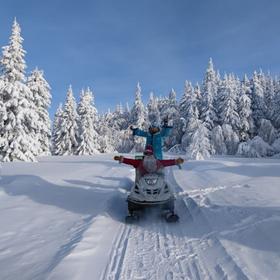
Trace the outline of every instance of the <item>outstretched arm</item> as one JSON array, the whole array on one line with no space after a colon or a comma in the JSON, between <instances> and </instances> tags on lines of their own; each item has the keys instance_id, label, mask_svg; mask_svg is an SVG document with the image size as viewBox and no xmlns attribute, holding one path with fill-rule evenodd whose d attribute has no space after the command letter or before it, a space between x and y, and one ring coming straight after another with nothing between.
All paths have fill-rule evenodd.
<instances>
[{"instance_id":1,"label":"outstretched arm","mask_svg":"<svg viewBox=\"0 0 280 280\"><path fill-rule=\"evenodd\" d=\"M133 159L122 157L124 156L115 156L114 159L115 160L119 161L119 163L123 163L126 164L131 165L135 168L137 168L139 166L140 162L140 160Z\"/></svg>"},{"instance_id":2,"label":"outstretched arm","mask_svg":"<svg viewBox=\"0 0 280 280\"><path fill-rule=\"evenodd\" d=\"M133 135L134 135L142 137L147 137L148 135L148 133L138 128L135 128L131 127L132 132L133 130Z\"/></svg>"},{"instance_id":3,"label":"outstretched arm","mask_svg":"<svg viewBox=\"0 0 280 280\"><path fill-rule=\"evenodd\" d=\"M160 163L164 166L166 167L167 166L179 165L183 163L185 161L181 158L177 158L177 159L164 160L160 160Z\"/></svg>"},{"instance_id":4,"label":"outstretched arm","mask_svg":"<svg viewBox=\"0 0 280 280\"><path fill-rule=\"evenodd\" d=\"M163 126L160 133L161 135L161 137L167 137L170 133L173 127L171 126Z\"/></svg>"},{"instance_id":5,"label":"outstretched arm","mask_svg":"<svg viewBox=\"0 0 280 280\"><path fill-rule=\"evenodd\" d=\"M159 160L162 166L164 166L164 167L176 165L176 163L175 159L172 159L168 160Z\"/></svg>"},{"instance_id":6,"label":"outstretched arm","mask_svg":"<svg viewBox=\"0 0 280 280\"><path fill-rule=\"evenodd\" d=\"M123 163L130 165L131 165L135 168L137 168L139 165L141 160L132 159L128 158L123 158Z\"/></svg>"}]
</instances>

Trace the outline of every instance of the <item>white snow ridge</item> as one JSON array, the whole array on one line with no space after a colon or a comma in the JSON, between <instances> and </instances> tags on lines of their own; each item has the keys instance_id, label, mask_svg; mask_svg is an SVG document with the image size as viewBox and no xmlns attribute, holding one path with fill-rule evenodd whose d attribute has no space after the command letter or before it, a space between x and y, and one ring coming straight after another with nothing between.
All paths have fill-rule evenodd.
<instances>
[{"instance_id":1,"label":"white snow ridge","mask_svg":"<svg viewBox=\"0 0 280 280\"><path fill-rule=\"evenodd\" d=\"M3 164L0 185L0 279L9 280L73 279L77 280L98 279L130 279L196 279L280 279L280 177L280 159L251 159L223 157L200 161L187 161L181 171L175 167L166 170L168 180L176 194L176 212L181 217L178 223L168 223L155 211L145 211L138 222L129 225L124 223L127 212L126 197L134 179L134 169L113 162L112 155L99 154L91 156L40 157L38 163L10 162Z\"/></svg>"}]
</instances>

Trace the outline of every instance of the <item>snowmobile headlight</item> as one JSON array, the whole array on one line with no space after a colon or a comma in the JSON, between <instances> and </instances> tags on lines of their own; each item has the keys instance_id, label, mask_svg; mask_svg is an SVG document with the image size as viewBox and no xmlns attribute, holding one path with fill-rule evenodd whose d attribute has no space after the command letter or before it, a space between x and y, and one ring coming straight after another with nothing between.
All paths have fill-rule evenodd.
<instances>
[{"instance_id":1,"label":"snowmobile headlight","mask_svg":"<svg viewBox=\"0 0 280 280\"><path fill-rule=\"evenodd\" d=\"M135 193L139 194L139 189L137 185L135 185L134 190Z\"/></svg>"},{"instance_id":2,"label":"snowmobile headlight","mask_svg":"<svg viewBox=\"0 0 280 280\"><path fill-rule=\"evenodd\" d=\"M169 191L168 185L165 185L164 189L164 193L168 193Z\"/></svg>"},{"instance_id":3,"label":"snowmobile headlight","mask_svg":"<svg viewBox=\"0 0 280 280\"><path fill-rule=\"evenodd\" d=\"M155 185L156 184L158 179L156 178L145 178L146 183L149 185Z\"/></svg>"}]
</instances>

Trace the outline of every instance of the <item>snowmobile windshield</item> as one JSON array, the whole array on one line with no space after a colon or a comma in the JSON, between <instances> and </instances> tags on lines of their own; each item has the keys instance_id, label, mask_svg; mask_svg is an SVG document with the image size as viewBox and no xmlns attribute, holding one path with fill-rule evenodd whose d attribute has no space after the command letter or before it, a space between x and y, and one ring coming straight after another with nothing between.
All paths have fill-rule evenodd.
<instances>
[{"instance_id":1,"label":"snowmobile windshield","mask_svg":"<svg viewBox=\"0 0 280 280\"><path fill-rule=\"evenodd\" d=\"M148 155L150 156L145 156L143 161L143 165L146 171L150 173L152 173L156 172L158 168L157 167L157 161L155 157L153 156L155 155Z\"/></svg>"}]
</instances>

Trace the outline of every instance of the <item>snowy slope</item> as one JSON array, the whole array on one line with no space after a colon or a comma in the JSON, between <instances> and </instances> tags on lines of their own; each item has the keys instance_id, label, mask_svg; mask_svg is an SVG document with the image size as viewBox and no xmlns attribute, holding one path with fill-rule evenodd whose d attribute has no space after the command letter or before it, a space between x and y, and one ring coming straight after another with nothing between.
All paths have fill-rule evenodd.
<instances>
[{"instance_id":1,"label":"snowy slope","mask_svg":"<svg viewBox=\"0 0 280 280\"><path fill-rule=\"evenodd\" d=\"M0 279L170 279L280 279L280 159L262 159L218 158L205 161L192 161L185 163L182 170L171 168L167 171L169 180L177 195L176 210L180 217L179 224L167 224L152 211L136 225L125 225L123 221L126 214L126 194L133 182L134 172L129 166L121 165L111 160L112 155L100 155L92 157L42 157L39 163L6 163L2 165L0 187Z\"/></svg>"}]
</instances>

